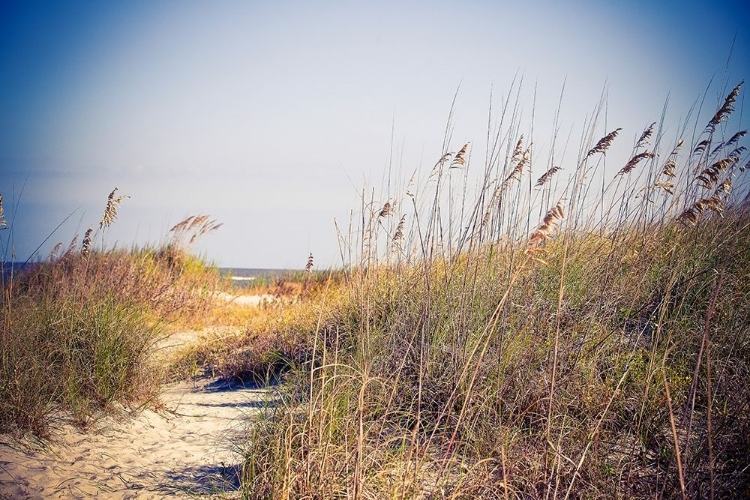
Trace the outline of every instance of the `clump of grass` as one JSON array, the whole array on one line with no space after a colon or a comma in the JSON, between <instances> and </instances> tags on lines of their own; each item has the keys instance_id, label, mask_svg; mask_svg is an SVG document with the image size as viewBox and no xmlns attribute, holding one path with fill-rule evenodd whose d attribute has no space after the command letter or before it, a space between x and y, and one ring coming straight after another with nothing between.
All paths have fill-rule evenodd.
<instances>
[{"instance_id":1,"label":"clump of grass","mask_svg":"<svg viewBox=\"0 0 750 500\"><path fill-rule=\"evenodd\" d=\"M243 481L244 493L251 498L582 498L727 497L749 488L750 323L740 305L749 294L750 220L746 211L736 210L729 186L739 180L729 164L709 179L711 192L696 179L710 165L731 155L742 135L724 142L714 135L730 115L739 92L736 86L719 109L687 158L680 158L681 141L660 156L658 139L652 151L631 154L623 175L646 159L668 158L646 164L641 184L618 174L598 192L583 181L601 175L595 155L607 153L621 129L610 131L595 143L583 142L560 191L545 183L559 168L548 169L537 184L545 187L541 195L521 182L523 170L535 167L514 131L519 129L515 114L493 141L473 200L442 166L457 155L443 151L424 188L410 182L404 202L391 192L382 197L392 206L414 208L391 223L373 201L363 199L360 228L352 233L341 255L362 254L347 266L338 301L316 301L301 330L306 332L282 387L283 402L255 426L247 451ZM714 216L695 207L713 195L724 209ZM642 131L635 148L643 148L654 134L654 123ZM696 209L687 226L682 213Z\"/></svg>"},{"instance_id":2,"label":"clump of grass","mask_svg":"<svg viewBox=\"0 0 750 500\"><path fill-rule=\"evenodd\" d=\"M187 322L206 313L212 305L214 292L222 283L218 271L196 258L170 250L171 261L160 248L107 249L103 245L104 233L116 219L119 205L127 196L115 196L117 189L110 193L98 230L88 229L80 246L75 236L62 253L62 243L55 246L46 261L27 267L4 281L0 305L3 310L2 341L0 345L0 432L32 432L44 436L52 418L67 413L82 426L102 412L115 408L114 404L137 405L155 395L164 369L153 364L153 345L162 336L164 326L174 321ZM102 237L101 247L93 245L100 233ZM181 266L173 266L176 254L180 258Z\"/></svg>"}]
</instances>

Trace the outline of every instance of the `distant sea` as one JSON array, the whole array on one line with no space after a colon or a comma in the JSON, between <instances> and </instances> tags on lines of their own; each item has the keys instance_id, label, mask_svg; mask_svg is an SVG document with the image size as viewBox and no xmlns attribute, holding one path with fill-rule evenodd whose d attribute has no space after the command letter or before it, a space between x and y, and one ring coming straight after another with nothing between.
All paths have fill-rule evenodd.
<instances>
[{"instance_id":1,"label":"distant sea","mask_svg":"<svg viewBox=\"0 0 750 500\"><path fill-rule=\"evenodd\" d=\"M248 268L232 268L220 267L218 268L222 275L229 276L236 288L252 288L262 284L268 283L269 280L289 273L293 273L295 270L283 269L270 269Z\"/></svg>"}]
</instances>

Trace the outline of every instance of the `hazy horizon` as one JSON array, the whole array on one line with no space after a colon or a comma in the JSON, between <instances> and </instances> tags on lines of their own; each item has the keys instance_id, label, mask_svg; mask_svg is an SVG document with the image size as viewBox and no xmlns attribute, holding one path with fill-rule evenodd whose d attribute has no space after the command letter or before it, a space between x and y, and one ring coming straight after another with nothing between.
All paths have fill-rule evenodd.
<instances>
[{"instance_id":1,"label":"hazy horizon","mask_svg":"<svg viewBox=\"0 0 750 500\"><path fill-rule=\"evenodd\" d=\"M468 167L481 171L487 134L487 115L512 91L525 135L533 134L538 161L531 166L533 176L545 170L555 113L560 105L558 152L563 164L574 162L583 129L604 93L607 101L596 129L598 135L622 126L620 147L626 152L647 124L660 120L667 99L664 137L675 139L691 107L710 113L730 88L749 75L750 38L745 25L748 9L742 2L551 2L508 4L487 1L346 3L342 2L149 2L5 2L0 8L0 189L12 231L1 232L6 260L26 260L41 243L38 255L44 258L58 241L64 244L97 224L111 190L127 196L105 242L125 246L163 242L170 227L191 214L208 214L224 226L202 240L195 250L221 267L301 269L312 252L318 269L341 265L334 220L344 228L357 213L361 189L381 189L389 163L401 183L420 167L424 176L439 157L451 104L456 96L451 151L470 141L474 155ZM744 123L744 88L734 114Z\"/></svg>"}]
</instances>

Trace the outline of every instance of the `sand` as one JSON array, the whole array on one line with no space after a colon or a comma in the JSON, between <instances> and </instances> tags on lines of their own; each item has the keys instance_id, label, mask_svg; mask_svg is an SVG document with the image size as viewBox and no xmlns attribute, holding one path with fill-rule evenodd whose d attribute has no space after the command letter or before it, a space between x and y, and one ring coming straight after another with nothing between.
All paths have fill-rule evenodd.
<instances>
[{"instance_id":1,"label":"sand","mask_svg":"<svg viewBox=\"0 0 750 500\"><path fill-rule=\"evenodd\" d=\"M241 451L237 448L247 441L247 432L253 417L272 404L272 391L267 388L234 385L215 379L194 383L184 382L163 387L158 409L146 409L132 418L103 417L85 432L69 423L61 423L53 430L52 441L42 442L26 438L20 441L0 434L0 499L67 499L90 498L115 499L201 498L237 498L242 460ZM171 347L179 347L199 336L194 332L174 335ZM261 302L253 298L248 304Z\"/></svg>"},{"instance_id":2,"label":"sand","mask_svg":"<svg viewBox=\"0 0 750 500\"><path fill-rule=\"evenodd\" d=\"M103 498L110 499L181 498L210 497L223 492L222 498L234 498L239 485L238 476L242 461L237 445L246 442L247 420L270 402L268 389L232 386L219 380L197 385L182 383L166 387L161 398L165 406L163 411L144 410L134 419L120 422L108 417L96 425L97 429L82 432L74 426L66 424L56 431L52 443L36 443L30 440L18 442L6 436L0 436L0 498Z\"/></svg>"}]
</instances>

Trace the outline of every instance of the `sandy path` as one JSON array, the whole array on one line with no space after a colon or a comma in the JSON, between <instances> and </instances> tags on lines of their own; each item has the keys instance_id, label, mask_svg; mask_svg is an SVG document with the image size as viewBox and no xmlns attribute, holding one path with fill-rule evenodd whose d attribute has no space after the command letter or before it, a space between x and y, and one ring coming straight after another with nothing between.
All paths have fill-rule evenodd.
<instances>
[{"instance_id":1,"label":"sandy path","mask_svg":"<svg viewBox=\"0 0 750 500\"><path fill-rule=\"evenodd\" d=\"M117 420L105 417L85 433L70 424L63 424L54 431L52 442L16 441L6 435L0 435L0 499L78 499L91 498L114 499L205 498L238 498L238 477L243 459L236 445L245 443L249 419L271 404L271 393L268 389L232 385L215 379L200 383L182 383L165 386L160 396L163 407L158 410L144 410L134 418ZM182 332L169 337L160 347L162 356L201 337L199 332ZM247 299L249 305L260 299Z\"/></svg>"},{"instance_id":2,"label":"sandy path","mask_svg":"<svg viewBox=\"0 0 750 500\"><path fill-rule=\"evenodd\" d=\"M18 443L0 436L0 498L129 498L190 498L222 494L222 498L233 498L238 486L238 474L242 459L235 445L245 442L246 420L268 403L268 390L248 387L233 387L225 383L216 381L200 386L183 383L167 387L161 397L166 409L157 412L147 409L132 420L121 422L106 419L95 430L84 433L67 424L57 432L53 443L43 447L30 442Z\"/></svg>"}]
</instances>

